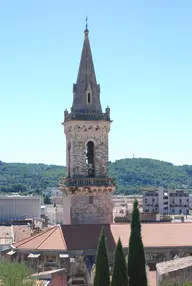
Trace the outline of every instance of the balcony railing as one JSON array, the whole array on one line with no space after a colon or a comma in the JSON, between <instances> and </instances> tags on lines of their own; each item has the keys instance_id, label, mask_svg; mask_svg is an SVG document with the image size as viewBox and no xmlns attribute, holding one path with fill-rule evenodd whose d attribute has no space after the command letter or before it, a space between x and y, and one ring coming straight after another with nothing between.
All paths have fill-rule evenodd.
<instances>
[{"instance_id":1,"label":"balcony railing","mask_svg":"<svg viewBox=\"0 0 192 286\"><path fill-rule=\"evenodd\" d=\"M66 186L115 186L115 180L112 178L108 178L88 177L84 177L86 178L80 177L82 178L62 178L62 184L64 184Z\"/></svg>"},{"instance_id":2,"label":"balcony railing","mask_svg":"<svg viewBox=\"0 0 192 286\"><path fill-rule=\"evenodd\" d=\"M70 113L66 113L65 116L65 121L74 120L99 120L110 121L110 117L109 114L105 113L88 113L76 112L72 112Z\"/></svg>"}]
</instances>

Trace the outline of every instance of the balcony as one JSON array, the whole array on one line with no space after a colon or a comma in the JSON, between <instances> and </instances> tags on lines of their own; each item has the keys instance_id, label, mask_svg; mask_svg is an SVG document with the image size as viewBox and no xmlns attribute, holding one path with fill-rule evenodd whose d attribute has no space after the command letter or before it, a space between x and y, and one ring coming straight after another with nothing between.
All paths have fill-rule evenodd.
<instances>
[{"instance_id":1,"label":"balcony","mask_svg":"<svg viewBox=\"0 0 192 286\"><path fill-rule=\"evenodd\" d=\"M73 187L94 186L103 186L107 187L109 186L113 187L115 186L115 182L114 178L108 178L90 177L73 178L69 178L65 177L67 178L62 178L62 184L66 185L65 186Z\"/></svg>"},{"instance_id":2,"label":"balcony","mask_svg":"<svg viewBox=\"0 0 192 286\"><path fill-rule=\"evenodd\" d=\"M66 112L64 118L65 116L65 123L66 121L75 120L99 120L110 121L110 115L107 113L90 113L76 112L72 112L70 113Z\"/></svg>"}]
</instances>

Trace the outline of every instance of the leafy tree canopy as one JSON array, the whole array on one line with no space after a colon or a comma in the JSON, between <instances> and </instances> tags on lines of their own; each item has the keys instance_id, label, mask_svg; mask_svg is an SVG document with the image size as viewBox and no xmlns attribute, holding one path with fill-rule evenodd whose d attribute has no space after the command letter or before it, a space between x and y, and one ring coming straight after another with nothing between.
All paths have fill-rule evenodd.
<instances>
[{"instance_id":1,"label":"leafy tree canopy","mask_svg":"<svg viewBox=\"0 0 192 286\"><path fill-rule=\"evenodd\" d=\"M167 188L183 187L181 185L187 185L192 188L192 166L189 165L177 166L167 162L157 160L140 158L134 158L132 159L123 159L113 162L109 162L109 174L116 179L117 187L116 194L142 193L142 189L156 188L161 186ZM39 193L43 190L49 187L56 187L60 182L61 177L65 176L66 168L62 166L39 164L9 163L0 162L0 192L21 192L23 193L28 191Z\"/></svg>"},{"instance_id":2,"label":"leafy tree canopy","mask_svg":"<svg viewBox=\"0 0 192 286\"><path fill-rule=\"evenodd\" d=\"M11 262L1 261L0 264L0 277L1 285L6 286L34 286L35 284L35 279L30 278L30 274L29 270L25 264L16 262Z\"/></svg>"}]
</instances>

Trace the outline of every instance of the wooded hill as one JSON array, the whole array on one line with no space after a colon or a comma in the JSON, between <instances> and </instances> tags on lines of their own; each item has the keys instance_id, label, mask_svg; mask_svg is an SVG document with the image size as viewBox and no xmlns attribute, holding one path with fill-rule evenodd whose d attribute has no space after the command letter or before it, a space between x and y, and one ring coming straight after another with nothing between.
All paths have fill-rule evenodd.
<instances>
[{"instance_id":1,"label":"wooded hill","mask_svg":"<svg viewBox=\"0 0 192 286\"><path fill-rule=\"evenodd\" d=\"M140 158L136 158L132 159L123 159L113 162L109 162L109 170L110 176L115 178L118 187L116 193L122 193L126 194L133 193L141 193L142 190L146 188L155 188L160 186L172 188L179 187L183 185L187 185L192 188L192 166L190 165L176 166L167 162L157 160ZM54 165L36 164L14 163L5 163L0 161L0 188L1 192L35 192L39 193L48 187L54 187L58 186L61 177L65 176L65 167Z\"/></svg>"}]
</instances>

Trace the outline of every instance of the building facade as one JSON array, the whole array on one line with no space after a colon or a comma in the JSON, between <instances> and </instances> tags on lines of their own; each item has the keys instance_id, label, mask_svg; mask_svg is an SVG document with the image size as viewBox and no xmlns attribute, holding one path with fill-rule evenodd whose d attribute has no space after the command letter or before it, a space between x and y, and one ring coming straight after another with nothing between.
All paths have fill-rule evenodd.
<instances>
[{"instance_id":1,"label":"building facade","mask_svg":"<svg viewBox=\"0 0 192 286\"><path fill-rule=\"evenodd\" d=\"M41 200L40 196L0 196L0 221L14 220L17 219L33 218L42 216L41 215Z\"/></svg>"},{"instance_id":2,"label":"building facade","mask_svg":"<svg viewBox=\"0 0 192 286\"><path fill-rule=\"evenodd\" d=\"M165 214L173 215L177 215L181 214L186 215L189 213L189 191L184 189L166 190L164 188L160 188L157 190L149 191L145 191L143 194L143 211L149 213L158 213L162 215Z\"/></svg>"},{"instance_id":3,"label":"building facade","mask_svg":"<svg viewBox=\"0 0 192 286\"><path fill-rule=\"evenodd\" d=\"M87 27L84 33L84 42L76 84L73 85L73 102L70 113L65 109L64 116L64 132L66 136L66 158L67 176L63 180L61 187L64 195L63 205L64 209L64 224L83 224L112 223L113 219L113 208L112 193L115 188L114 180L108 177L108 136L110 129L111 122L110 115L110 107L106 108L105 113L103 113L100 100L100 87L97 83L88 34L89 34Z\"/></svg>"},{"instance_id":4,"label":"building facade","mask_svg":"<svg viewBox=\"0 0 192 286\"><path fill-rule=\"evenodd\" d=\"M60 189L56 188L49 188L43 191L42 192L43 195L48 196L51 198L56 197L58 197L62 195L62 191L61 193Z\"/></svg>"}]
</instances>

